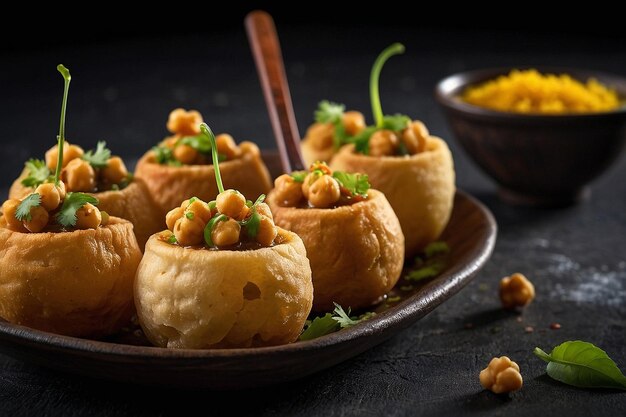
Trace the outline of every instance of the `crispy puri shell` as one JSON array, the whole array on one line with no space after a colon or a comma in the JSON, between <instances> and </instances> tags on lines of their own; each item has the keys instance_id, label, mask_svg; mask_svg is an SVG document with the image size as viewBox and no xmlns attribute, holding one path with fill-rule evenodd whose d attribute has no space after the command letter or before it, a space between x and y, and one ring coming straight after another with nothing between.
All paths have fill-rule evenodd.
<instances>
[{"instance_id":1,"label":"crispy puri shell","mask_svg":"<svg viewBox=\"0 0 626 417\"><path fill-rule=\"evenodd\" d=\"M278 345L293 342L298 338L312 305L313 291L309 262L301 239L293 233L279 229L279 233L285 237L285 242L272 247L243 251L214 250L183 248L163 242L155 235L150 238L146 246L145 254L137 272L135 287L135 302L140 323L148 339L157 346L173 348L229 348Z\"/></svg>"},{"instance_id":2,"label":"crispy puri shell","mask_svg":"<svg viewBox=\"0 0 626 417\"><path fill-rule=\"evenodd\" d=\"M428 137L427 151L410 156L402 157L373 157L355 153L353 144L343 147L331 162L331 169L368 174L372 187L384 193L394 210L400 222L405 238L406 258L412 257L426 245L439 237L447 224L451 214L455 189L455 175L452 156L446 143L438 137Z\"/></svg>"},{"instance_id":3,"label":"crispy puri shell","mask_svg":"<svg viewBox=\"0 0 626 417\"><path fill-rule=\"evenodd\" d=\"M134 178L132 182L122 190L116 191L107 191L96 193L89 193L99 199L98 208L106 212L110 215L128 220L133 224L135 236L142 251L148 238L153 234L163 229L165 225L163 214L156 206L145 183L140 178ZM21 184L22 179L27 175L25 169L17 180L14 181L10 189L9 198L22 198L30 193L34 192L34 188L30 187L26 187Z\"/></svg>"},{"instance_id":4,"label":"crispy puri shell","mask_svg":"<svg viewBox=\"0 0 626 417\"><path fill-rule=\"evenodd\" d=\"M310 261L313 277L315 311L329 311L334 308L333 301L345 307L358 308L366 307L374 303L395 285L401 274L404 258L404 239L399 222L390 205L383 194L375 190L370 190L368 200L348 206L342 206L332 209L325 209L282 207L278 205L273 193L269 194L267 201L271 208L276 224L297 234L302 238Z\"/></svg>"},{"instance_id":5,"label":"crispy puri shell","mask_svg":"<svg viewBox=\"0 0 626 417\"><path fill-rule=\"evenodd\" d=\"M0 217L0 308L0 317L14 323L60 334L81 337L99 337L113 333L129 323L133 310L133 283L135 272L142 257L130 222L111 216L109 225L95 229L56 233L19 233L7 229L5 217Z\"/></svg>"},{"instance_id":6,"label":"crispy puri shell","mask_svg":"<svg viewBox=\"0 0 626 417\"><path fill-rule=\"evenodd\" d=\"M205 201L210 201L216 198L218 191L212 165L186 165L179 167L173 167L156 163L153 151L148 151L138 162L135 175L145 181L155 202L160 209L162 217L170 210L180 205L181 201L195 196ZM259 154L252 152L246 152L239 158L220 163L220 170L225 189L237 189L248 198L255 200L260 194L267 193L271 188L271 179L268 171Z\"/></svg>"}]
</instances>

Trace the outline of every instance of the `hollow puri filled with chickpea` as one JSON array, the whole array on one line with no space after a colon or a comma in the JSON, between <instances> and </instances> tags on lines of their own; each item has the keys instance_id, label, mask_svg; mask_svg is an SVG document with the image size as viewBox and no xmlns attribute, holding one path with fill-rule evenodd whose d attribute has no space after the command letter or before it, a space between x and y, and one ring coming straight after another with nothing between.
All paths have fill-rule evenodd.
<instances>
[{"instance_id":1,"label":"hollow puri filled with chickpea","mask_svg":"<svg viewBox=\"0 0 626 417\"><path fill-rule=\"evenodd\" d=\"M321 101L320 108L315 114L316 122L311 125L307 130L304 138L301 143L301 148L303 159L307 165L313 164L317 161L324 161L329 162L342 144L341 140L343 136L354 136L362 132L366 127L364 115L358 111L343 111L345 107L341 105L339 111L333 111L332 106L335 104L325 101Z\"/></svg>"},{"instance_id":2,"label":"hollow puri filled with chickpea","mask_svg":"<svg viewBox=\"0 0 626 417\"><path fill-rule=\"evenodd\" d=\"M133 310L133 296L132 289L135 272L142 256L132 230L132 224L125 220L110 216L105 226L61 232L30 233L26 231L14 231L7 222L11 211L5 210L0 220L0 271L0 317L11 322L47 331L71 336L95 338L114 333L129 323Z\"/></svg>"},{"instance_id":3,"label":"hollow puri filled with chickpea","mask_svg":"<svg viewBox=\"0 0 626 417\"><path fill-rule=\"evenodd\" d=\"M186 111L182 109L175 109L169 116L167 126L172 135L144 155L137 164L136 177L144 180L162 215L179 205L180 201L195 196L207 201L214 199L219 192L215 184L215 171L211 161L211 146L201 134L198 127L203 117L196 111ZM271 180L268 170L262 160L259 149L254 143L245 141L237 145L229 134L220 134L216 139L221 165L223 181L226 188L236 189L249 196L257 196L271 190Z\"/></svg>"},{"instance_id":4,"label":"hollow puri filled with chickpea","mask_svg":"<svg viewBox=\"0 0 626 417\"><path fill-rule=\"evenodd\" d=\"M138 243L142 249L150 235L162 229L163 225L162 217L154 202L146 185L141 179L134 178L128 171L122 159L116 156L111 156L104 142L99 142L97 150L86 152L79 146L65 142L63 157L61 176L68 191L89 193L99 199L99 208L113 216L121 217L128 220L133 224ZM13 183L9 192L9 198L21 198L33 192L40 182L50 181L50 176L54 169L58 155L58 149L56 145L45 153L45 161L29 160L20 176Z\"/></svg>"},{"instance_id":5,"label":"hollow puri filled with chickpea","mask_svg":"<svg viewBox=\"0 0 626 417\"><path fill-rule=\"evenodd\" d=\"M354 144L343 147L331 162L331 169L353 172L361 172L367 174L373 187L384 193L400 221L405 239L405 257L412 257L430 242L436 240L443 231L451 215L455 190L455 175L452 157L447 144L442 140L433 136L427 136L425 144L425 150L410 156L399 157L389 156L375 157L355 152Z\"/></svg>"},{"instance_id":6,"label":"hollow puri filled with chickpea","mask_svg":"<svg viewBox=\"0 0 626 417\"><path fill-rule=\"evenodd\" d=\"M344 183L348 182L344 173L332 173L328 168L324 175L316 174L315 163L311 173L300 182L296 181L289 175L283 175L276 180L276 187L268 196L268 203L273 213L276 224L299 235L304 242L311 265L314 289L313 311L330 311L336 303L356 309L369 306L380 300L396 283L400 277L404 259L404 238L397 218L383 193L370 189L356 197L352 194L346 199L345 184L340 184L336 177L343 178Z\"/></svg>"},{"instance_id":7,"label":"hollow puri filled with chickpea","mask_svg":"<svg viewBox=\"0 0 626 417\"><path fill-rule=\"evenodd\" d=\"M167 243L155 235L147 243L144 257L138 269L135 287L135 299L139 321L148 339L157 346L173 348L226 348L268 346L289 343L297 339L310 311L313 297L310 269L304 246L298 236L285 230L277 228L278 238L281 243L252 250L212 250L187 248Z\"/></svg>"}]
</instances>

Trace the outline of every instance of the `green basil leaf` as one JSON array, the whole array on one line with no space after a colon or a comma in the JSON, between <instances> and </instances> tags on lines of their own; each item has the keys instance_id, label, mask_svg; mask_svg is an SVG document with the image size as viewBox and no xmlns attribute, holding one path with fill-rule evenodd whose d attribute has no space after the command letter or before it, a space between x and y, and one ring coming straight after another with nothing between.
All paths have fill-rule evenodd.
<instances>
[{"instance_id":1,"label":"green basil leaf","mask_svg":"<svg viewBox=\"0 0 626 417\"><path fill-rule=\"evenodd\" d=\"M546 372L552 378L569 385L584 388L606 388L626 390L626 378L614 362L603 350L588 342L580 341L567 341L554 348L549 355L537 346L533 353L541 359L548 362Z\"/></svg>"}]
</instances>

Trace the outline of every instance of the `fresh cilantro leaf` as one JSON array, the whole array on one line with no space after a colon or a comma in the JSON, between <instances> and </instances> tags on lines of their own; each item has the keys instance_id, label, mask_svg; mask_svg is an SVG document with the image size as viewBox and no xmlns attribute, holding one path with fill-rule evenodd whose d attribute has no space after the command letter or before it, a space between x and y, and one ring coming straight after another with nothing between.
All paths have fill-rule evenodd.
<instances>
[{"instance_id":1,"label":"fresh cilantro leaf","mask_svg":"<svg viewBox=\"0 0 626 417\"><path fill-rule=\"evenodd\" d=\"M333 177L339 182L341 186L349 191L353 195L358 195L363 197L367 197L367 193L370 188L370 184L368 180L368 175L364 174L352 174L344 172L338 171L333 172Z\"/></svg>"},{"instance_id":2,"label":"fresh cilantro leaf","mask_svg":"<svg viewBox=\"0 0 626 417\"><path fill-rule=\"evenodd\" d=\"M25 164L26 169L28 173L28 176L24 178L20 183L26 187L32 187L34 188L41 184L42 184L49 180L51 173L44 160L30 159Z\"/></svg>"},{"instance_id":3,"label":"fresh cilantro leaf","mask_svg":"<svg viewBox=\"0 0 626 417\"><path fill-rule=\"evenodd\" d=\"M428 244L424 250L424 253L427 259L433 257L437 255L446 254L450 251L450 249L447 243L443 241L435 241Z\"/></svg>"},{"instance_id":4,"label":"fresh cilantro leaf","mask_svg":"<svg viewBox=\"0 0 626 417\"><path fill-rule=\"evenodd\" d=\"M92 167L97 168L104 168L106 167L111 156L111 151L106 148L106 141L99 141L95 150L90 150L82 155L82 159L88 162Z\"/></svg>"},{"instance_id":5,"label":"fresh cilantro leaf","mask_svg":"<svg viewBox=\"0 0 626 417\"><path fill-rule=\"evenodd\" d=\"M88 203L95 205L99 203L98 199L91 195L85 193L75 192L68 192L59 211L56 216L56 220L58 224L64 227L68 227L75 226L77 221L76 212L81 208Z\"/></svg>"},{"instance_id":6,"label":"fresh cilantro leaf","mask_svg":"<svg viewBox=\"0 0 626 417\"><path fill-rule=\"evenodd\" d=\"M347 143L353 143L355 146L355 150L359 153L365 154L365 155L369 154L369 141L374 132L376 132L377 128L372 126L366 128L358 134L347 139Z\"/></svg>"},{"instance_id":7,"label":"fresh cilantro leaf","mask_svg":"<svg viewBox=\"0 0 626 417\"><path fill-rule=\"evenodd\" d=\"M396 114L394 115L385 115L383 118L382 127L380 128L395 131L400 131L406 128L411 120L408 116L400 114Z\"/></svg>"},{"instance_id":8,"label":"fresh cilantro leaf","mask_svg":"<svg viewBox=\"0 0 626 417\"><path fill-rule=\"evenodd\" d=\"M184 144L190 146L197 151L204 154L210 154L212 148L211 143L208 137L203 134L195 136L187 136L182 138L178 141L176 145Z\"/></svg>"},{"instance_id":9,"label":"fresh cilantro leaf","mask_svg":"<svg viewBox=\"0 0 626 417\"><path fill-rule=\"evenodd\" d=\"M155 156L157 163L162 164L168 164L175 161L173 154L171 149L164 146L156 146L152 148Z\"/></svg>"},{"instance_id":10,"label":"fresh cilantro leaf","mask_svg":"<svg viewBox=\"0 0 626 417\"><path fill-rule=\"evenodd\" d=\"M358 323L358 320L353 320L350 316L351 311L349 307L347 313L343 309L339 304L335 303L334 302L335 308L333 311L333 319L339 324L342 329L353 326Z\"/></svg>"},{"instance_id":11,"label":"fresh cilantro leaf","mask_svg":"<svg viewBox=\"0 0 626 417\"><path fill-rule=\"evenodd\" d=\"M388 303L396 303L400 301L401 299L401 297L399 296L395 296L393 297L388 297L387 300Z\"/></svg>"},{"instance_id":12,"label":"fresh cilantro leaf","mask_svg":"<svg viewBox=\"0 0 626 417\"><path fill-rule=\"evenodd\" d=\"M37 193L33 193L24 198L18 206L15 215L15 219L22 221L26 220L29 221L33 219L30 212L32 208L40 206L41 202L41 196Z\"/></svg>"},{"instance_id":13,"label":"fresh cilantro leaf","mask_svg":"<svg viewBox=\"0 0 626 417\"><path fill-rule=\"evenodd\" d=\"M426 265L418 269L412 271L407 274L404 278L410 281L419 281L428 278L434 277L440 274L445 268L445 263L441 261L436 261L434 262L427 262Z\"/></svg>"},{"instance_id":14,"label":"fresh cilantro leaf","mask_svg":"<svg viewBox=\"0 0 626 417\"><path fill-rule=\"evenodd\" d=\"M332 333L339 330L339 323L334 319L330 313L326 313L325 315L320 317L316 317L306 328L300 336L299 340L303 341L310 340Z\"/></svg>"},{"instance_id":15,"label":"fresh cilantro leaf","mask_svg":"<svg viewBox=\"0 0 626 417\"><path fill-rule=\"evenodd\" d=\"M335 149L339 149L339 148L347 143L350 136L347 132L344 125L342 120L340 119L334 123L333 145Z\"/></svg>"},{"instance_id":16,"label":"fresh cilantro leaf","mask_svg":"<svg viewBox=\"0 0 626 417\"><path fill-rule=\"evenodd\" d=\"M314 117L317 123L336 123L341 121L345 108L343 104L334 103L326 100L319 102L318 109L314 112Z\"/></svg>"},{"instance_id":17,"label":"fresh cilantro leaf","mask_svg":"<svg viewBox=\"0 0 626 417\"><path fill-rule=\"evenodd\" d=\"M167 242L170 244L176 244L178 242L174 234L173 234L168 238Z\"/></svg>"},{"instance_id":18,"label":"fresh cilantro leaf","mask_svg":"<svg viewBox=\"0 0 626 417\"><path fill-rule=\"evenodd\" d=\"M301 341L314 339L337 331L346 328L353 326L365 320L372 318L376 314L373 312L367 312L357 317L350 317L350 309L346 312L339 304L335 303L335 308L332 313L327 313L323 316L317 317L310 322L308 324L300 336Z\"/></svg>"},{"instance_id":19,"label":"fresh cilantro leaf","mask_svg":"<svg viewBox=\"0 0 626 417\"><path fill-rule=\"evenodd\" d=\"M186 218L190 220L193 220L194 216L194 213L192 212L189 212L185 213Z\"/></svg>"},{"instance_id":20,"label":"fresh cilantro leaf","mask_svg":"<svg viewBox=\"0 0 626 417\"><path fill-rule=\"evenodd\" d=\"M303 183L307 173L306 171L295 171L290 174L290 176L293 178L294 182Z\"/></svg>"}]
</instances>

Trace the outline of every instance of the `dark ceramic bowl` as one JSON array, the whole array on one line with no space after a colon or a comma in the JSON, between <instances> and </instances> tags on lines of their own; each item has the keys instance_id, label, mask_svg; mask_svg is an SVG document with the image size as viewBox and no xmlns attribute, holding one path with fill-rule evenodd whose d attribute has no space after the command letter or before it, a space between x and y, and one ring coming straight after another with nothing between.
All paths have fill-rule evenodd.
<instances>
[{"instance_id":1,"label":"dark ceramic bowl","mask_svg":"<svg viewBox=\"0 0 626 417\"><path fill-rule=\"evenodd\" d=\"M499 194L505 201L516 204L544 206L560 206L574 203L589 194L587 185L606 170L620 156L626 141L626 110L624 106L610 112L558 115L531 115L502 112L486 109L463 102L459 97L467 87L509 73L512 68L499 68L466 72L449 76L438 83L435 92L436 99L443 108L453 132L460 143L478 165L500 184ZM538 68L541 73L566 73L584 82L589 78L595 78L605 85L615 89L622 99L626 98L626 79L618 76L568 68Z\"/></svg>"}]
</instances>

